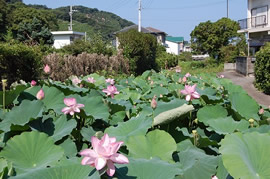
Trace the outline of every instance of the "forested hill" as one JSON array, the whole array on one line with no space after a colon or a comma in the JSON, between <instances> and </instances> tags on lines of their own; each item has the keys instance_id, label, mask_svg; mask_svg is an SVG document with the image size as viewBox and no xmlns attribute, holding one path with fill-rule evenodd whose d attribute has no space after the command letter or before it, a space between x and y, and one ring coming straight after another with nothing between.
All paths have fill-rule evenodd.
<instances>
[{"instance_id":1,"label":"forested hill","mask_svg":"<svg viewBox=\"0 0 270 179\"><path fill-rule=\"evenodd\" d=\"M77 11L73 13L73 17L74 23L73 30L78 31L87 32L88 35L91 36L95 33L100 32L103 38L108 39L109 39L111 34L114 32L119 30L127 26L133 25L133 23L122 18L112 13L104 11L99 11L98 9L94 8L90 8L82 6L74 6L73 9ZM70 19L69 15L69 11L70 7L69 6L57 8L58 9L50 9L45 6L35 5L27 5L30 7L37 9L44 9L52 11L56 16L57 20L58 20L59 30L68 30L69 19Z\"/></svg>"}]
</instances>

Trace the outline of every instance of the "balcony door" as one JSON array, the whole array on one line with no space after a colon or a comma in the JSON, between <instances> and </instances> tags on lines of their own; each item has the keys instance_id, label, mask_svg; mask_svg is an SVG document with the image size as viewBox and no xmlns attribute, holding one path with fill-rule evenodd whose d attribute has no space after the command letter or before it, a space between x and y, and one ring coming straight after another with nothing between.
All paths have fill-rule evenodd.
<instances>
[{"instance_id":1,"label":"balcony door","mask_svg":"<svg viewBox=\"0 0 270 179\"><path fill-rule=\"evenodd\" d=\"M264 7L254 8L251 10L251 26L254 27L263 26L267 25L268 19L268 6L262 6Z\"/></svg>"}]
</instances>

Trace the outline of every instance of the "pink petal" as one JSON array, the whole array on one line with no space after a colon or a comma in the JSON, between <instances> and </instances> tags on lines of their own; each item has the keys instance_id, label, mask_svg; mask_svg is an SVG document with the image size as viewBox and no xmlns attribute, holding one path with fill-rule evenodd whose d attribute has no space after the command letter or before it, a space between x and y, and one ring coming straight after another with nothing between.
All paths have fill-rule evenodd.
<instances>
[{"instance_id":1,"label":"pink petal","mask_svg":"<svg viewBox=\"0 0 270 179\"><path fill-rule=\"evenodd\" d=\"M74 111L72 110L68 113L72 116L74 115Z\"/></svg>"},{"instance_id":2,"label":"pink petal","mask_svg":"<svg viewBox=\"0 0 270 179\"><path fill-rule=\"evenodd\" d=\"M84 157L81 162L82 165L92 165L94 162L94 158L86 157Z\"/></svg>"},{"instance_id":3,"label":"pink petal","mask_svg":"<svg viewBox=\"0 0 270 179\"><path fill-rule=\"evenodd\" d=\"M84 150L83 150L79 153L80 155L89 157L93 158L97 158L98 156L98 155L94 150L90 149L86 149Z\"/></svg>"},{"instance_id":4,"label":"pink petal","mask_svg":"<svg viewBox=\"0 0 270 179\"><path fill-rule=\"evenodd\" d=\"M64 101L65 105L69 106L69 107L76 104L77 103L75 98L64 98Z\"/></svg>"},{"instance_id":5,"label":"pink petal","mask_svg":"<svg viewBox=\"0 0 270 179\"><path fill-rule=\"evenodd\" d=\"M181 90L181 93L185 95L187 95L189 93L185 90Z\"/></svg>"},{"instance_id":6,"label":"pink petal","mask_svg":"<svg viewBox=\"0 0 270 179\"><path fill-rule=\"evenodd\" d=\"M95 166L97 170L102 170L100 169L104 168L104 166L105 166L107 162L106 159L102 158L103 157L100 157L96 158L95 162Z\"/></svg>"},{"instance_id":7,"label":"pink petal","mask_svg":"<svg viewBox=\"0 0 270 179\"><path fill-rule=\"evenodd\" d=\"M77 104L76 107L81 108L86 106L83 104Z\"/></svg>"},{"instance_id":8,"label":"pink petal","mask_svg":"<svg viewBox=\"0 0 270 179\"><path fill-rule=\"evenodd\" d=\"M111 160L116 163L122 164L126 164L130 162L129 161L127 157L121 154L115 153L117 154L115 154L110 157L110 161Z\"/></svg>"},{"instance_id":9,"label":"pink petal","mask_svg":"<svg viewBox=\"0 0 270 179\"><path fill-rule=\"evenodd\" d=\"M109 176L113 176L115 172L115 167L112 161L110 160L108 160L107 163L108 168L107 169L107 173Z\"/></svg>"},{"instance_id":10,"label":"pink petal","mask_svg":"<svg viewBox=\"0 0 270 179\"><path fill-rule=\"evenodd\" d=\"M194 84L191 88L190 90L193 92L195 92L196 86L196 84Z\"/></svg>"},{"instance_id":11,"label":"pink petal","mask_svg":"<svg viewBox=\"0 0 270 179\"><path fill-rule=\"evenodd\" d=\"M73 111L79 113L80 111L81 110L77 107L75 107L74 106Z\"/></svg>"},{"instance_id":12,"label":"pink petal","mask_svg":"<svg viewBox=\"0 0 270 179\"><path fill-rule=\"evenodd\" d=\"M187 95L186 97L186 101L190 101L191 99L191 95Z\"/></svg>"},{"instance_id":13,"label":"pink petal","mask_svg":"<svg viewBox=\"0 0 270 179\"><path fill-rule=\"evenodd\" d=\"M200 98L200 94L195 91L196 92L192 93L192 96L195 98Z\"/></svg>"},{"instance_id":14,"label":"pink petal","mask_svg":"<svg viewBox=\"0 0 270 179\"><path fill-rule=\"evenodd\" d=\"M115 143L116 142L116 138L115 137L111 137L110 139L110 143Z\"/></svg>"},{"instance_id":15,"label":"pink petal","mask_svg":"<svg viewBox=\"0 0 270 179\"><path fill-rule=\"evenodd\" d=\"M120 149L121 145L125 142L117 142L113 144L110 145L112 145L111 150L112 153L115 153Z\"/></svg>"},{"instance_id":16,"label":"pink petal","mask_svg":"<svg viewBox=\"0 0 270 179\"><path fill-rule=\"evenodd\" d=\"M64 107L62 110L62 111L64 114L68 114L71 110L71 108L69 107Z\"/></svg>"},{"instance_id":17,"label":"pink petal","mask_svg":"<svg viewBox=\"0 0 270 179\"><path fill-rule=\"evenodd\" d=\"M91 138L91 142L92 146L95 151L96 153L97 151L98 146L100 142L100 141L97 137L93 136Z\"/></svg>"},{"instance_id":18,"label":"pink petal","mask_svg":"<svg viewBox=\"0 0 270 179\"><path fill-rule=\"evenodd\" d=\"M105 147L109 146L110 142L110 138L109 138L108 134L105 134L102 138L100 144Z\"/></svg>"}]
</instances>

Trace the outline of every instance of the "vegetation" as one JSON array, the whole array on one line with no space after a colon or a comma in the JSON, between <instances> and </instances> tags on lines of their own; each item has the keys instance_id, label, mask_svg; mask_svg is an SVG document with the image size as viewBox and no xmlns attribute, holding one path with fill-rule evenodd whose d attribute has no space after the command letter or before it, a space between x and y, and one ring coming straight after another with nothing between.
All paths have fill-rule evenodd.
<instances>
[{"instance_id":1,"label":"vegetation","mask_svg":"<svg viewBox=\"0 0 270 179\"><path fill-rule=\"evenodd\" d=\"M32 80L36 79L40 76L40 72L42 67L41 58L42 60L42 54L39 48L40 47L33 46L29 46L20 43L12 45L5 43L6 44L0 43L0 79L7 79L9 83L10 83L21 80L22 79L26 81L26 82L30 82Z\"/></svg>"},{"instance_id":2,"label":"vegetation","mask_svg":"<svg viewBox=\"0 0 270 179\"><path fill-rule=\"evenodd\" d=\"M164 69L169 69L169 68L177 66L179 60L179 56L177 55L170 54L166 52L166 48L164 46L160 45L158 45L156 57L156 62L159 70Z\"/></svg>"},{"instance_id":3,"label":"vegetation","mask_svg":"<svg viewBox=\"0 0 270 179\"><path fill-rule=\"evenodd\" d=\"M106 79L102 76L95 74L68 79L64 83L51 80L40 80L36 83L16 84L13 89L0 93L0 152L1 162L0 175L9 178L28 179L51 178L55 179L119 178L165 179L184 178L188 179L233 178L269 178L270 164L270 143L269 126L270 109L261 107L239 86L234 85L228 80L207 75L187 77L186 83L178 81L186 75L172 71L163 71L159 73L147 71L140 76L117 79Z\"/></svg>"},{"instance_id":4,"label":"vegetation","mask_svg":"<svg viewBox=\"0 0 270 179\"><path fill-rule=\"evenodd\" d=\"M149 34L141 33L136 30L133 29L126 32L120 33L118 36L119 41L120 45L118 48L123 49L123 53L125 57L129 59L130 68L131 72L133 72L138 75L143 73L144 71L152 69L157 70L157 65L155 60L156 58L156 54L158 45L156 39L153 35Z\"/></svg>"},{"instance_id":5,"label":"vegetation","mask_svg":"<svg viewBox=\"0 0 270 179\"><path fill-rule=\"evenodd\" d=\"M270 94L270 43L267 43L261 50L256 53L255 70L255 81L256 87L264 92L264 93L269 94Z\"/></svg>"},{"instance_id":6,"label":"vegetation","mask_svg":"<svg viewBox=\"0 0 270 179\"><path fill-rule=\"evenodd\" d=\"M222 60L221 57L221 48L224 48L229 45L238 47L239 48L237 51L239 56L241 51L245 52L245 38L243 34L238 34L237 31L239 28L239 24L236 22L227 18L223 18L213 23L209 21L201 23L197 26L195 28L191 33L191 47L194 51L194 53L199 54L208 54L213 57L219 59L217 60Z\"/></svg>"}]
</instances>

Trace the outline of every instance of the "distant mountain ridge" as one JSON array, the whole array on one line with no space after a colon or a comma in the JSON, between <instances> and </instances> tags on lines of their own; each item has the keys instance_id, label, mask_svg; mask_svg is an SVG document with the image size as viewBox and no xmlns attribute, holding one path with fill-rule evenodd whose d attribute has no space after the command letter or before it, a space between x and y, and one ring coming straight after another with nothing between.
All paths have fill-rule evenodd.
<instances>
[{"instance_id":1,"label":"distant mountain ridge","mask_svg":"<svg viewBox=\"0 0 270 179\"><path fill-rule=\"evenodd\" d=\"M77 31L87 32L88 36L91 36L99 32L105 40L106 39L111 39L112 37L113 32L119 31L123 28L134 24L134 23L120 17L115 14L111 13L112 12L101 11L95 8L90 8L82 6L73 6L73 9L77 11L73 13L73 17L74 23L73 28L76 32ZM51 10L56 16L58 20L59 28L59 30L68 30L68 26L70 18L69 16L69 12L70 6L55 8L57 9L52 9L45 7L47 6L39 5L27 5L33 8L40 9L44 9Z\"/></svg>"}]
</instances>

